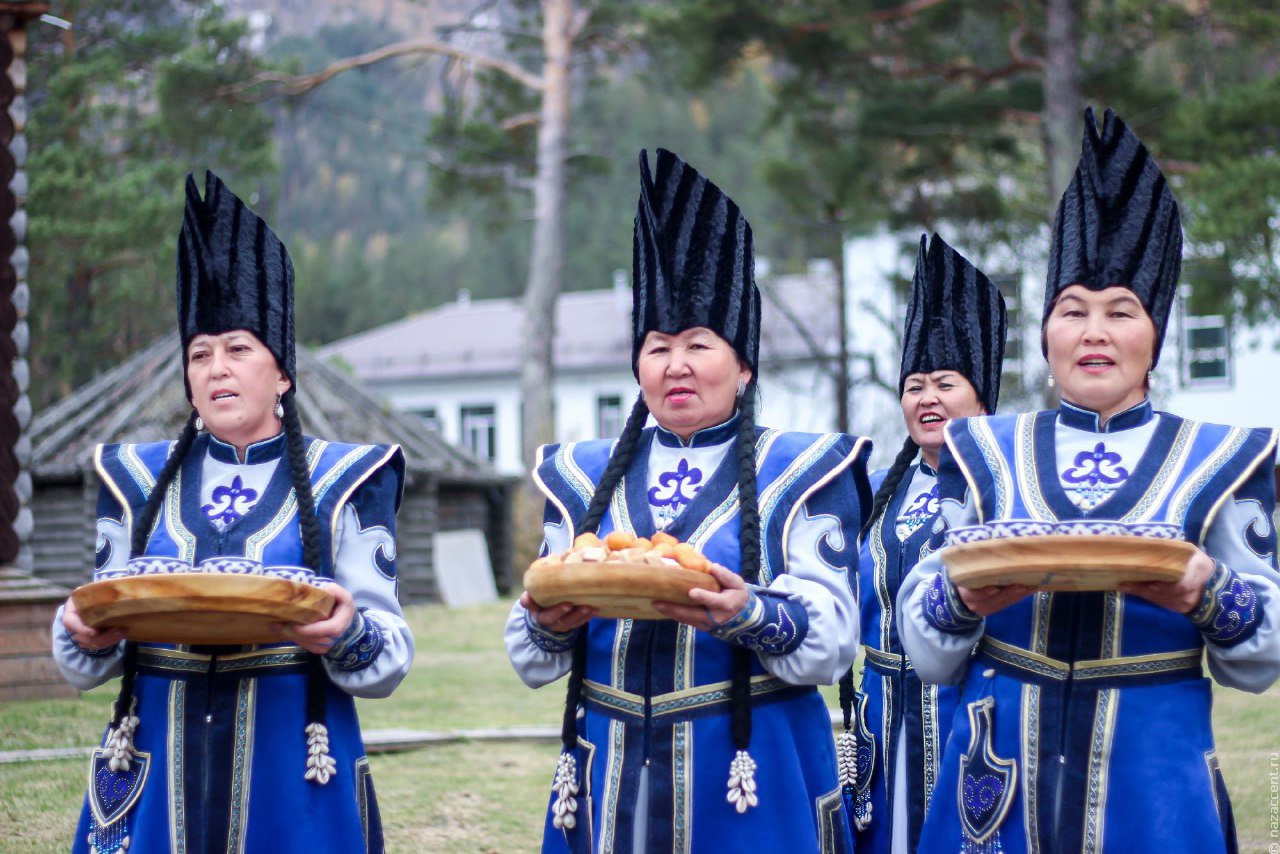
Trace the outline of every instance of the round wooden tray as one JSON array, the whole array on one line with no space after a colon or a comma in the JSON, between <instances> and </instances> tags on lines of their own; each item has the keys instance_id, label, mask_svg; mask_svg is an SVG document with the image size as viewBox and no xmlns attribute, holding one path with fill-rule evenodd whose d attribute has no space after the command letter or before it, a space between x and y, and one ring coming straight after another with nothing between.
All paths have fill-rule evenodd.
<instances>
[{"instance_id":1,"label":"round wooden tray","mask_svg":"<svg viewBox=\"0 0 1280 854\"><path fill-rule=\"evenodd\" d=\"M1052 591L1086 591L1115 590L1123 582L1178 581L1196 547L1186 541L1118 535L1071 535L1049 534L997 539L951 545L939 552L953 583L971 589L997 585L1021 584Z\"/></svg>"},{"instance_id":2,"label":"round wooden tray","mask_svg":"<svg viewBox=\"0 0 1280 854\"><path fill-rule=\"evenodd\" d=\"M93 628L123 627L129 640L189 644L245 644L278 642L282 638L270 629L270 623L308 623L327 618L334 606L333 596L319 587L269 575L232 574L195 572L136 576L94 582L77 588L71 595L82 620Z\"/></svg>"},{"instance_id":3,"label":"round wooden tray","mask_svg":"<svg viewBox=\"0 0 1280 854\"><path fill-rule=\"evenodd\" d=\"M695 604L687 595L695 586L718 593L720 586L713 576L703 572L673 567L656 567L640 564L607 562L601 563L551 564L535 563L524 575L524 585L533 600L543 608L567 602L597 608L600 618L667 619L651 607L652 601L665 601L688 605Z\"/></svg>"}]
</instances>

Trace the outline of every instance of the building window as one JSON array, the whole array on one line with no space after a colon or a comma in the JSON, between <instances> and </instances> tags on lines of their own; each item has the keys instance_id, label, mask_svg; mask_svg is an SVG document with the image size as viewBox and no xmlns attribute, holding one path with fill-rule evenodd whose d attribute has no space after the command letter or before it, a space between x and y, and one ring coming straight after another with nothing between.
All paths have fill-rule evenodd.
<instances>
[{"instance_id":1,"label":"building window","mask_svg":"<svg viewBox=\"0 0 1280 854\"><path fill-rule=\"evenodd\" d=\"M494 461L496 453L496 418L494 405L466 406L460 408L460 442L482 460Z\"/></svg>"},{"instance_id":2,"label":"building window","mask_svg":"<svg viewBox=\"0 0 1280 854\"><path fill-rule=\"evenodd\" d=\"M413 415L420 419L427 428L437 432L441 432L441 423L436 410L433 406L424 408L409 410L409 414Z\"/></svg>"},{"instance_id":3,"label":"building window","mask_svg":"<svg viewBox=\"0 0 1280 854\"><path fill-rule=\"evenodd\" d=\"M622 397L614 395L597 396L597 437L602 438L616 437L621 434L625 420Z\"/></svg>"},{"instance_id":4,"label":"building window","mask_svg":"<svg viewBox=\"0 0 1280 854\"><path fill-rule=\"evenodd\" d=\"M1226 317L1219 315L1198 316L1187 314L1183 316L1181 351L1182 382L1184 386L1212 386L1229 385L1231 381L1231 357L1229 331Z\"/></svg>"}]
</instances>

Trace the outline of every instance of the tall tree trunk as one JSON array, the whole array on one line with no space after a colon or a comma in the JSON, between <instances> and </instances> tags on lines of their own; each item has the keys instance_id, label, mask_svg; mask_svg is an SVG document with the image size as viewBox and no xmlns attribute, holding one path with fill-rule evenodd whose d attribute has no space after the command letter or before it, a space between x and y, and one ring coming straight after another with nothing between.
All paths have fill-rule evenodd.
<instances>
[{"instance_id":1,"label":"tall tree trunk","mask_svg":"<svg viewBox=\"0 0 1280 854\"><path fill-rule=\"evenodd\" d=\"M836 229L836 245L833 257L835 277L838 339L837 345L836 396L836 417L835 430L839 432L848 432L850 428L850 389L851 388L846 270L844 254L844 232L838 220L832 220L832 227Z\"/></svg>"},{"instance_id":2,"label":"tall tree trunk","mask_svg":"<svg viewBox=\"0 0 1280 854\"><path fill-rule=\"evenodd\" d=\"M564 248L565 156L570 114L573 0L547 0L544 5L543 42L545 53L542 97L537 142L537 169L534 181L534 222L529 272L524 299L523 365L521 374L522 420L522 454L525 464L532 467L537 447L554 439L553 388L553 343L555 335L555 304L561 288Z\"/></svg>"},{"instance_id":3,"label":"tall tree trunk","mask_svg":"<svg viewBox=\"0 0 1280 854\"><path fill-rule=\"evenodd\" d=\"M1059 198L1069 183L1079 156L1081 111L1080 48L1081 0L1047 0L1047 42L1043 81L1044 110L1042 124L1042 137L1046 161L1046 186L1049 218L1053 218Z\"/></svg>"}]
</instances>

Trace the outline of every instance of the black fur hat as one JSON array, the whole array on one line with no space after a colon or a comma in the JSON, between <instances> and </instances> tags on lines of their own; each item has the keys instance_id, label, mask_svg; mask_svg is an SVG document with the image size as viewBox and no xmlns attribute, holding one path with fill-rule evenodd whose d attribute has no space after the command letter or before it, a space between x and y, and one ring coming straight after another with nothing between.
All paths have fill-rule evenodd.
<instances>
[{"instance_id":1,"label":"black fur hat","mask_svg":"<svg viewBox=\"0 0 1280 854\"><path fill-rule=\"evenodd\" d=\"M727 340L752 371L757 372L761 302L753 277L754 254L751 228L736 204L715 185L670 151L658 148L655 171L651 174L646 150L640 153L641 190L634 229L633 258L633 370L637 370L640 348L648 332L674 334L693 327L708 327Z\"/></svg>"},{"instance_id":2,"label":"black fur hat","mask_svg":"<svg viewBox=\"0 0 1280 854\"><path fill-rule=\"evenodd\" d=\"M1140 140L1110 108L1105 111L1101 132L1097 127L1091 107L1084 114L1085 123L1081 157L1075 173L1058 206L1052 234L1043 320L1047 323L1055 298L1066 288L1077 283L1095 291L1118 285L1130 288L1139 299L1155 325L1156 337L1153 364L1158 359L1171 306L1175 296L1181 266L1182 238L1178 203L1158 166Z\"/></svg>"},{"instance_id":3,"label":"black fur hat","mask_svg":"<svg viewBox=\"0 0 1280 854\"><path fill-rule=\"evenodd\" d=\"M935 233L930 241L921 236L905 324L899 390L900 397L908 375L919 372L927 373L947 369L958 371L972 383L987 413L995 413L999 394L1007 325L1005 302L998 287L970 262L946 243Z\"/></svg>"},{"instance_id":4,"label":"black fur hat","mask_svg":"<svg viewBox=\"0 0 1280 854\"><path fill-rule=\"evenodd\" d=\"M186 181L186 207L178 244L177 269L177 306L185 375L187 345L198 334L220 334L240 328L254 333L274 355L281 369L296 389L295 342L293 298L294 271L286 248L264 221L251 210L212 172L207 172L204 199L200 197L194 177L189 174Z\"/></svg>"}]
</instances>

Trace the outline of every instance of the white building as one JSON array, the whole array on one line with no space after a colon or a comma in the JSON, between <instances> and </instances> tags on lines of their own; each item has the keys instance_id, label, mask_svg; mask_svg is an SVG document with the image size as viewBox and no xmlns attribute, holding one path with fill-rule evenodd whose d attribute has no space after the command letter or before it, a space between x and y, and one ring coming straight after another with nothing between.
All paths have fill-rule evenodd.
<instances>
[{"instance_id":1,"label":"white building","mask_svg":"<svg viewBox=\"0 0 1280 854\"><path fill-rule=\"evenodd\" d=\"M399 408L424 418L448 439L468 447L506 473L522 473L519 399L521 304L518 299L471 300L465 292L453 303L332 343L319 355L346 367ZM763 299L761 354L762 424L791 430L834 430L838 303L831 263L814 261L807 274L771 276L762 261L756 268ZM1280 376L1280 335L1274 330L1234 330L1224 318L1189 316L1184 295L1173 313L1154 387L1156 405L1187 417L1253 426L1280 426L1280 401L1264 380ZM846 288L852 379L849 431L871 437L876 444L873 465L888 465L905 436L896 391L904 298L893 282L910 281L916 236L884 232L848 241L845 248ZM563 294L558 302L556 327L555 436L570 441L617 435L639 390L630 366L630 289L626 274L619 272L611 289ZM1045 264L1035 256L1021 258L1004 248L983 254L957 242L955 246L988 274L1004 291L1011 320L1000 411L1044 407L1045 366L1039 343Z\"/></svg>"}]
</instances>

